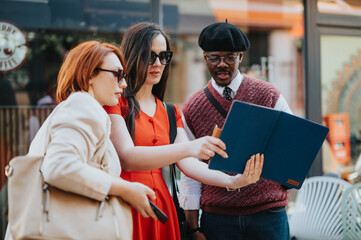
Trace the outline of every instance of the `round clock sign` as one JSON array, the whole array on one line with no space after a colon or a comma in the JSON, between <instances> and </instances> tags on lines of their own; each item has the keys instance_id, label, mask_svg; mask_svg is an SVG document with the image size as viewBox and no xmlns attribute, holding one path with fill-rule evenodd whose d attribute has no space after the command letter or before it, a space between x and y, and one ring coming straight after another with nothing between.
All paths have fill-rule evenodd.
<instances>
[{"instance_id":1,"label":"round clock sign","mask_svg":"<svg viewBox=\"0 0 361 240\"><path fill-rule=\"evenodd\" d=\"M24 32L18 27L14 24L7 21L0 20L0 72L9 72L14 70L20 67L25 61L27 56L28 50L28 44L26 36Z\"/></svg>"}]
</instances>

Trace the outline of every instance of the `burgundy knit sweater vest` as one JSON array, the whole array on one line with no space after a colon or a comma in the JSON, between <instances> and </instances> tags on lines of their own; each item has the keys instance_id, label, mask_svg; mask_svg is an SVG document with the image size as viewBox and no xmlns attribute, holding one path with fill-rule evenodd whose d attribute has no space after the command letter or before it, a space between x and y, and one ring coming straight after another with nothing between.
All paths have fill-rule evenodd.
<instances>
[{"instance_id":1,"label":"burgundy knit sweater vest","mask_svg":"<svg viewBox=\"0 0 361 240\"><path fill-rule=\"evenodd\" d=\"M201 206L204 211L221 214L238 215L245 215L252 214L270 208L284 206L288 204L287 200L289 196L288 192L278 183L262 178L257 183L241 188L239 192L235 191L229 192L224 188L207 185L202 186ZM196 138L212 134L213 129L216 124L222 129L225 119L208 100L202 88L188 99L183 107L183 113L188 126ZM280 93L274 86L264 81L253 78L247 75L243 74L244 78L234 98L234 99L273 108L278 100ZM207 85L211 93L224 109L228 111L232 102L225 99L212 87L211 80Z\"/></svg>"}]
</instances>

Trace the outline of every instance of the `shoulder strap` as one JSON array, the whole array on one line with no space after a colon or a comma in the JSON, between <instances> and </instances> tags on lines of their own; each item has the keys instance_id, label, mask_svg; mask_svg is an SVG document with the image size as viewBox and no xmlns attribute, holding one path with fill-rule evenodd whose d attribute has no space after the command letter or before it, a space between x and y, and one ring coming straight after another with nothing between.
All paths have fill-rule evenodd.
<instances>
[{"instance_id":1,"label":"shoulder strap","mask_svg":"<svg viewBox=\"0 0 361 240\"><path fill-rule=\"evenodd\" d=\"M225 119L227 115L227 112L219 103L214 97L210 91L207 85L204 89L204 92L206 96L208 99L212 104Z\"/></svg>"},{"instance_id":2,"label":"shoulder strap","mask_svg":"<svg viewBox=\"0 0 361 240\"><path fill-rule=\"evenodd\" d=\"M176 118L175 113L175 109L173 104L169 103L163 103L167 111L167 112L169 123L170 128L169 133L170 144L173 144L177 134Z\"/></svg>"},{"instance_id":3,"label":"shoulder strap","mask_svg":"<svg viewBox=\"0 0 361 240\"><path fill-rule=\"evenodd\" d=\"M179 227L181 231L181 239L188 239L187 235L188 229L186 221L186 218L183 209L181 209L178 198L177 193L179 193L178 186L176 182L176 164L170 164L169 167L171 182L172 192L172 196L178 217ZM177 134L177 128L175 112L174 105L169 103L164 103L164 105L167 111L169 121L170 129L169 133L170 143L173 144L176 136Z\"/></svg>"},{"instance_id":4,"label":"shoulder strap","mask_svg":"<svg viewBox=\"0 0 361 240\"><path fill-rule=\"evenodd\" d=\"M173 144L177 133L177 130L175 112L174 105L170 103L164 103L164 105L167 111L170 128L169 132L170 144ZM169 166L170 170L171 179L172 189L172 194L174 202L176 205L177 207L179 204L178 198L177 196L178 188L176 182L176 171L175 164L172 164Z\"/></svg>"}]
</instances>

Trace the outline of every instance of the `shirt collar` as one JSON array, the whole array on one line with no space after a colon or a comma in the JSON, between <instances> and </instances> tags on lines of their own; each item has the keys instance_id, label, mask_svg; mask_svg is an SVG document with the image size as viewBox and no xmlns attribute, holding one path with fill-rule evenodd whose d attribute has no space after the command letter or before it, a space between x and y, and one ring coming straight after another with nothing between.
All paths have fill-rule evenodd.
<instances>
[{"instance_id":1,"label":"shirt collar","mask_svg":"<svg viewBox=\"0 0 361 240\"><path fill-rule=\"evenodd\" d=\"M230 88L231 88L234 93L236 93L243 80L243 76L244 75L240 74L239 70L237 70L237 73L233 80L232 80L228 86ZM216 83L214 79L212 77L211 81L213 88L222 96L225 86L220 86Z\"/></svg>"}]
</instances>

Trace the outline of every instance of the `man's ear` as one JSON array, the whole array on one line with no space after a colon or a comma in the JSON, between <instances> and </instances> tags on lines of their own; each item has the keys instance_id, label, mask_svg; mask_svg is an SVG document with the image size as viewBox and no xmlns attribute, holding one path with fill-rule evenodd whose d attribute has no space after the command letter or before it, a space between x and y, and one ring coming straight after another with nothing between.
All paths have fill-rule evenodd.
<instances>
[{"instance_id":1,"label":"man's ear","mask_svg":"<svg viewBox=\"0 0 361 240\"><path fill-rule=\"evenodd\" d=\"M205 54L207 53L203 51L203 57L206 62L206 57L207 55Z\"/></svg>"},{"instance_id":2,"label":"man's ear","mask_svg":"<svg viewBox=\"0 0 361 240\"><path fill-rule=\"evenodd\" d=\"M240 58L239 62L241 63L243 59L243 52L240 52L239 55L239 60Z\"/></svg>"}]
</instances>

